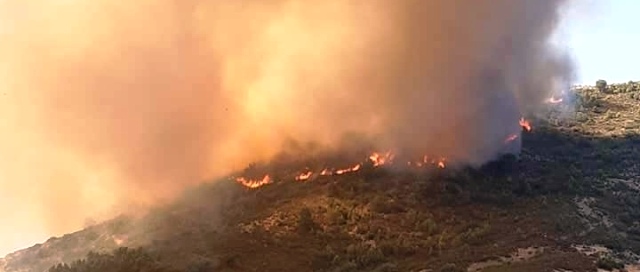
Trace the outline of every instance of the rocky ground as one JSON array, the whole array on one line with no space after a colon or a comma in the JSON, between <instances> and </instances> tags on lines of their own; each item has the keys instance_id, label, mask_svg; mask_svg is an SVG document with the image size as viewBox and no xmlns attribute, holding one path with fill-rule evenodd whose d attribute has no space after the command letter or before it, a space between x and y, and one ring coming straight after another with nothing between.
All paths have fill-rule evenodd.
<instances>
[{"instance_id":1,"label":"rocky ground","mask_svg":"<svg viewBox=\"0 0 640 272\"><path fill-rule=\"evenodd\" d=\"M122 217L35 246L6 256L0 263L0 271L46 271L55 264L65 262L72 266L59 266L51 271L424 271L589 271L621 269L636 271L640 252L640 100L640 88L635 84L611 86L607 89L581 88L563 102L550 105L546 113L530 118L535 129L523 135L523 152L520 158L506 157L481 169L441 169L437 167L413 171L398 171L366 165L356 172L338 176L321 176L302 182L293 180L293 170L279 166L270 168L277 182L253 189L243 187L231 179L212 182L191 190L179 201L157 209L140 218ZM89 251L105 253L87 255ZM79 257L87 260L74 263ZM123 270L113 270L119 264ZM128 250L121 247L142 249Z\"/></svg>"}]
</instances>

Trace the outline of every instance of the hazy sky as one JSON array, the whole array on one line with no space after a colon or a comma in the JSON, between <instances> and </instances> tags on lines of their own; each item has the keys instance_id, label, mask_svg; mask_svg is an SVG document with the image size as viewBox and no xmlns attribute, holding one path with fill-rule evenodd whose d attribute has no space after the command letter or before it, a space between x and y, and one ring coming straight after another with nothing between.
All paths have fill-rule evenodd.
<instances>
[{"instance_id":1,"label":"hazy sky","mask_svg":"<svg viewBox=\"0 0 640 272\"><path fill-rule=\"evenodd\" d=\"M577 62L578 76L577 80L579 84L594 84L597 79L604 79L610 82L625 82L631 80L640 80L640 15L638 11L640 7L640 1L634 0L574 0L574 4L569 12L569 17L563 22L558 34L562 43L567 46Z\"/></svg>"}]
</instances>

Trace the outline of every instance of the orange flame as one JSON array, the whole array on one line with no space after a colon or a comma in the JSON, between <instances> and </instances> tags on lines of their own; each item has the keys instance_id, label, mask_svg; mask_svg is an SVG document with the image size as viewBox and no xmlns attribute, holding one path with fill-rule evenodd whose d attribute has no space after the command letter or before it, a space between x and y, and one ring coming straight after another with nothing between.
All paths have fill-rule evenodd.
<instances>
[{"instance_id":1,"label":"orange flame","mask_svg":"<svg viewBox=\"0 0 640 272\"><path fill-rule=\"evenodd\" d=\"M273 182L269 175L265 175L263 179L248 179L244 177L235 178L239 184L251 189L260 187ZM350 167L336 170L332 168L324 168L319 174L320 176L341 175L359 171L363 165L361 162ZM409 161L406 163L410 166L414 165L418 167L422 167L430 164L442 169L446 168L446 158L432 159L425 155L421 161L413 162ZM374 151L369 157L375 167L381 166L392 162L395 155L390 152L388 152L383 155ZM310 179L313 175L313 171L306 167L305 170L301 171L295 178L296 181L305 181Z\"/></svg>"},{"instance_id":2,"label":"orange flame","mask_svg":"<svg viewBox=\"0 0 640 272\"><path fill-rule=\"evenodd\" d=\"M361 164L358 164L350 168L342 169L336 171L335 174L340 175L351 172L354 172L359 170L361 166Z\"/></svg>"},{"instance_id":3,"label":"orange flame","mask_svg":"<svg viewBox=\"0 0 640 272\"><path fill-rule=\"evenodd\" d=\"M510 135L506 138L504 142L507 143L511 142L517 139L518 137L518 135L516 134L512 134Z\"/></svg>"},{"instance_id":4,"label":"orange flame","mask_svg":"<svg viewBox=\"0 0 640 272\"><path fill-rule=\"evenodd\" d=\"M553 96L546 100L547 103L553 104L557 104L563 102L563 98L557 98L557 99Z\"/></svg>"},{"instance_id":5,"label":"orange flame","mask_svg":"<svg viewBox=\"0 0 640 272\"><path fill-rule=\"evenodd\" d=\"M521 118L519 122L520 126L527 131L531 131L532 129L532 127L529 121L524 119L525 118Z\"/></svg>"},{"instance_id":6,"label":"orange flame","mask_svg":"<svg viewBox=\"0 0 640 272\"><path fill-rule=\"evenodd\" d=\"M267 184L273 183L269 175L265 175L262 180L257 180L247 179L243 177L237 178L236 179L237 182L246 187L251 188L257 188Z\"/></svg>"},{"instance_id":7,"label":"orange flame","mask_svg":"<svg viewBox=\"0 0 640 272\"><path fill-rule=\"evenodd\" d=\"M446 167L445 163L446 159L443 158L439 160L437 164L438 167L444 169Z\"/></svg>"},{"instance_id":8,"label":"orange flame","mask_svg":"<svg viewBox=\"0 0 640 272\"><path fill-rule=\"evenodd\" d=\"M427 165L433 165L438 167L439 168L446 168L446 158L434 159L430 159L426 154L421 161L417 161L413 162L410 161L406 163L410 166L414 165L419 168L420 168Z\"/></svg>"},{"instance_id":9,"label":"orange flame","mask_svg":"<svg viewBox=\"0 0 640 272\"><path fill-rule=\"evenodd\" d=\"M126 236L114 236L116 235L112 236L112 238L115 244L119 246L123 245L126 242L127 238Z\"/></svg>"},{"instance_id":10,"label":"orange flame","mask_svg":"<svg viewBox=\"0 0 640 272\"><path fill-rule=\"evenodd\" d=\"M312 175L312 171L307 171L309 172L299 174L299 175L295 177L295 180L300 181L304 181L308 180L311 176Z\"/></svg>"},{"instance_id":11,"label":"orange flame","mask_svg":"<svg viewBox=\"0 0 640 272\"><path fill-rule=\"evenodd\" d=\"M385 153L384 155L380 155L379 153L375 152L373 154L369 156L369 158L372 162L374 167L376 167L381 166L389 162L390 163L393 159L394 155L390 152Z\"/></svg>"}]
</instances>

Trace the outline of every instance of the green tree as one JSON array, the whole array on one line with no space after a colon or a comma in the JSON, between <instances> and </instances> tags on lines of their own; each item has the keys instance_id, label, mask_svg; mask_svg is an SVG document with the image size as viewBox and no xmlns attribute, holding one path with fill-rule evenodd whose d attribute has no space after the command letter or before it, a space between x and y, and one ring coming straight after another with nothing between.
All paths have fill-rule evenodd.
<instances>
[{"instance_id":1,"label":"green tree","mask_svg":"<svg viewBox=\"0 0 640 272\"><path fill-rule=\"evenodd\" d=\"M597 81L596 80L596 85L595 85L597 89L601 92L605 92L606 91L608 86L606 81L602 79L601 79Z\"/></svg>"},{"instance_id":2,"label":"green tree","mask_svg":"<svg viewBox=\"0 0 640 272\"><path fill-rule=\"evenodd\" d=\"M174 271L163 265L154 257L142 249L131 249L124 247L107 254L91 252L87 255L85 259L77 260L70 264L59 264L50 268L48 272L172 272Z\"/></svg>"}]
</instances>

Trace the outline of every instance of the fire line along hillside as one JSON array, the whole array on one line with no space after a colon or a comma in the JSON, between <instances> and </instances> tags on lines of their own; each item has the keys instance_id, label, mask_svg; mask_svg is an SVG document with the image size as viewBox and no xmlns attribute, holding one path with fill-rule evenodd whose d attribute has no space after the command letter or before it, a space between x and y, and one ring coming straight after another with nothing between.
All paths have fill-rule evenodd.
<instances>
[{"instance_id":1,"label":"fire line along hillside","mask_svg":"<svg viewBox=\"0 0 640 272\"><path fill-rule=\"evenodd\" d=\"M355 154L353 161L339 154L326 160L302 161L280 160L268 165L254 165L228 178L193 188L175 203L157 208L141 217L122 216L8 255L0 261L0 271L312 271L587 271L625 269L634 271L640 250L640 83L612 84L598 80L597 85L577 87L566 95L550 98L546 111L538 116L522 116L530 127L515 135L522 139L522 154L518 157L507 155L478 169L456 169L444 158L429 155L417 160L405 160L386 152Z\"/></svg>"}]
</instances>

